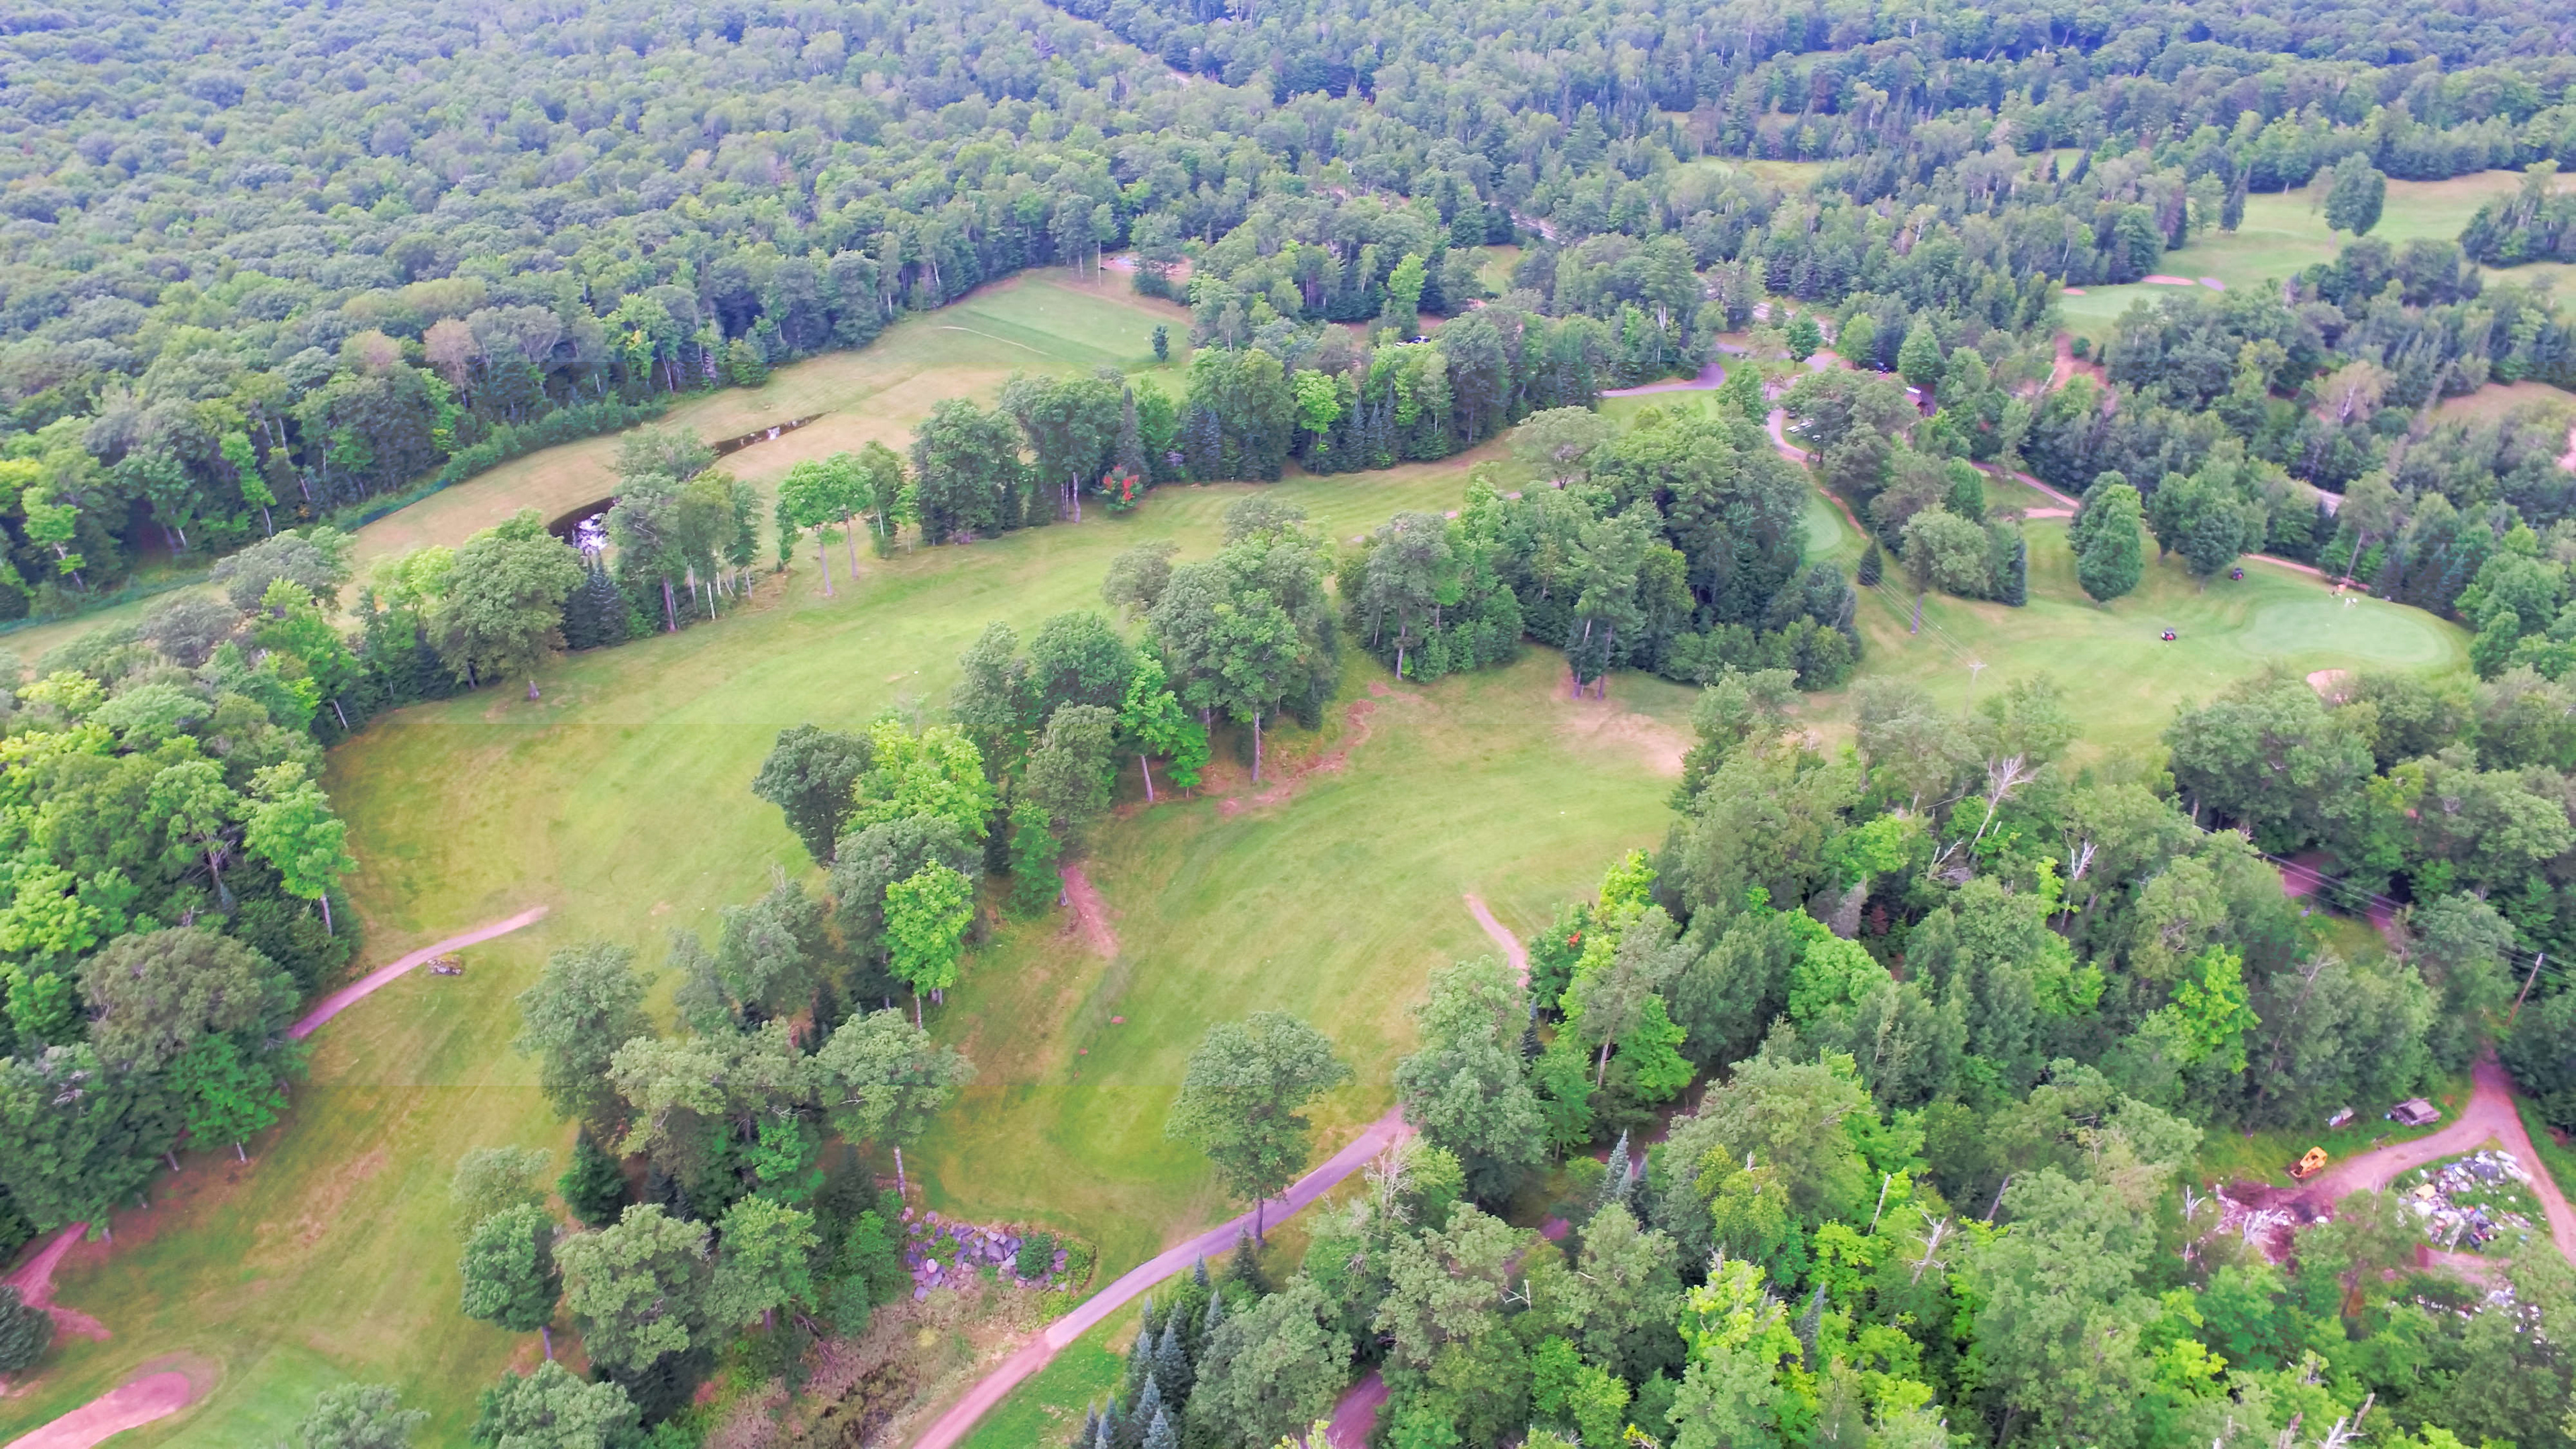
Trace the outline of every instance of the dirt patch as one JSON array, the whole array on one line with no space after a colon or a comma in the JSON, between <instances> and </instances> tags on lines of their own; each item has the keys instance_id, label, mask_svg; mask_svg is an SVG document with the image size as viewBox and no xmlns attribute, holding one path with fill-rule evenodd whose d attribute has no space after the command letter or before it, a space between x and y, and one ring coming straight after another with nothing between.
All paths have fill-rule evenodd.
<instances>
[{"instance_id":1,"label":"dirt patch","mask_svg":"<svg viewBox=\"0 0 2576 1449\"><path fill-rule=\"evenodd\" d=\"M175 1414L196 1400L200 1388L189 1372L176 1368L145 1374L12 1442L8 1449L89 1449L113 1436Z\"/></svg>"},{"instance_id":2,"label":"dirt patch","mask_svg":"<svg viewBox=\"0 0 2576 1449\"><path fill-rule=\"evenodd\" d=\"M293 1236L295 1250L309 1250L343 1217L347 1201L359 1186L388 1166L389 1158L381 1147L343 1165L302 1201L306 1211L283 1230ZM265 1240L282 1230L274 1223L263 1223L258 1235Z\"/></svg>"},{"instance_id":3,"label":"dirt patch","mask_svg":"<svg viewBox=\"0 0 2576 1449\"><path fill-rule=\"evenodd\" d=\"M1248 799L1238 796L1220 801L1220 816L1231 817L1248 807L1267 807L1287 803L1306 783L1318 776L1337 773L1347 767L1351 753L1371 738L1380 701L1428 707L1419 695L1393 689L1381 682L1370 685L1371 698L1352 701L1345 710L1343 731L1332 747L1306 761L1289 763L1275 770L1262 790Z\"/></svg>"},{"instance_id":4,"label":"dirt patch","mask_svg":"<svg viewBox=\"0 0 2576 1449\"><path fill-rule=\"evenodd\" d=\"M2352 670L2331 668L2318 670L2306 675L2306 681L2323 699L2332 704L2342 704L2348 699L2355 676Z\"/></svg>"},{"instance_id":5,"label":"dirt patch","mask_svg":"<svg viewBox=\"0 0 2576 1449\"><path fill-rule=\"evenodd\" d=\"M1568 738L1596 748L1632 752L1642 758L1658 776L1680 778L1689 742L1678 730L1648 716L1627 710L1606 699L1575 700L1554 695L1560 713L1559 730Z\"/></svg>"},{"instance_id":6,"label":"dirt patch","mask_svg":"<svg viewBox=\"0 0 2576 1449\"><path fill-rule=\"evenodd\" d=\"M1068 909L1067 934L1081 939L1103 959L1115 959L1120 947L1109 922L1108 909L1097 888L1078 864L1066 864L1059 869L1063 899Z\"/></svg>"}]
</instances>

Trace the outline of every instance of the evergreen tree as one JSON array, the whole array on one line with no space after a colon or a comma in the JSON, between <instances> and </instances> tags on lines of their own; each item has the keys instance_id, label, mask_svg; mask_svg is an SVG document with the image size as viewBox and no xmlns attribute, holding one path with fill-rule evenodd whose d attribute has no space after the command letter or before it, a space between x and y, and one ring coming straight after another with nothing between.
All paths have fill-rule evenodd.
<instances>
[{"instance_id":1,"label":"evergreen tree","mask_svg":"<svg viewBox=\"0 0 2576 1449\"><path fill-rule=\"evenodd\" d=\"M1266 1295L1273 1291L1260 1262L1256 1243L1249 1230L1239 1230L1237 1243L1226 1270L1226 1281L1242 1285L1256 1295Z\"/></svg>"},{"instance_id":2,"label":"evergreen tree","mask_svg":"<svg viewBox=\"0 0 2576 1449\"><path fill-rule=\"evenodd\" d=\"M2012 607L2026 606L2028 594L2028 548L2026 538L2015 529L2011 537L2009 554L1996 574L1996 600Z\"/></svg>"},{"instance_id":3,"label":"evergreen tree","mask_svg":"<svg viewBox=\"0 0 2576 1449\"><path fill-rule=\"evenodd\" d=\"M0 1285L0 1374L13 1374L35 1363L49 1345L54 1327L47 1310L25 1304L19 1290L13 1286Z\"/></svg>"},{"instance_id":4,"label":"evergreen tree","mask_svg":"<svg viewBox=\"0 0 2576 1449\"><path fill-rule=\"evenodd\" d=\"M1158 1409L1142 1441L1142 1449L1180 1449L1180 1439L1168 1413Z\"/></svg>"},{"instance_id":5,"label":"evergreen tree","mask_svg":"<svg viewBox=\"0 0 2576 1449\"><path fill-rule=\"evenodd\" d=\"M1860 587L1874 587L1881 581L1884 571L1884 557L1878 540L1873 537L1868 544L1857 566L1856 581Z\"/></svg>"},{"instance_id":6,"label":"evergreen tree","mask_svg":"<svg viewBox=\"0 0 2576 1449\"><path fill-rule=\"evenodd\" d=\"M595 1229L613 1225L625 1206L627 1186L619 1159L602 1149L585 1126L578 1134L568 1166L557 1183L558 1193L579 1221Z\"/></svg>"},{"instance_id":7,"label":"evergreen tree","mask_svg":"<svg viewBox=\"0 0 2576 1449\"><path fill-rule=\"evenodd\" d=\"M1629 1133L1623 1129L1608 1157L1595 1210L1617 1203L1628 1202L1633 1188Z\"/></svg>"},{"instance_id":8,"label":"evergreen tree","mask_svg":"<svg viewBox=\"0 0 2576 1449\"><path fill-rule=\"evenodd\" d=\"M1192 1383L1192 1370L1183 1346L1180 1331L1182 1314L1174 1312L1167 1316L1156 1346L1154 1369L1156 1380L1166 1386L1167 1401L1174 1406L1186 1405Z\"/></svg>"}]
</instances>

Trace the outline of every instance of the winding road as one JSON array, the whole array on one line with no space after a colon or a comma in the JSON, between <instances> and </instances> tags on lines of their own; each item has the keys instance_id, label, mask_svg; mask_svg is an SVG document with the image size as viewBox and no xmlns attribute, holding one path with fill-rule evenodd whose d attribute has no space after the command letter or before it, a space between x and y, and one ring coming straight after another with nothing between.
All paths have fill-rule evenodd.
<instances>
[{"instance_id":1,"label":"winding road","mask_svg":"<svg viewBox=\"0 0 2576 1449\"><path fill-rule=\"evenodd\" d=\"M164 1371L139 1378L0 1447L4 1449L87 1449L111 1436L178 1412L192 1401L196 1391L186 1374ZM537 906L407 954L327 996L288 1029L289 1038L301 1040L358 1002L434 958L522 929L546 917L549 908ZM18 1289L25 1303L45 1308L60 1331L105 1340L110 1334L95 1318L52 1303L52 1273L63 1257L84 1238L87 1223L70 1224L1 1283Z\"/></svg>"},{"instance_id":2,"label":"winding road","mask_svg":"<svg viewBox=\"0 0 2576 1449\"><path fill-rule=\"evenodd\" d=\"M1196 1262L1230 1251L1240 1234L1250 1231L1254 1216L1248 1212L1166 1251L1126 1273L1002 1361L914 1440L914 1449L947 1449L961 1441L974 1424L1020 1383L1045 1366L1062 1349L1152 1287L1191 1268ZM1396 1108L1371 1124L1352 1142L1292 1186L1265 1214L1267 1223L1281 1222L1330 1190L1406 1134L1400 1110Z\"/></svg>"}]
</instances>

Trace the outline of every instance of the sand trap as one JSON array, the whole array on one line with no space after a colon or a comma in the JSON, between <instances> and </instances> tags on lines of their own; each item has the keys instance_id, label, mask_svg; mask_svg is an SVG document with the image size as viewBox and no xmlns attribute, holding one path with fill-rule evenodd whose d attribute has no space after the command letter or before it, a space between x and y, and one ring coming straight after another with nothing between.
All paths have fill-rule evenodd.
<instances>
[{"instance_id":1,"label":"sand trap","mask_svg":"<svg viewBox=\"0 0 2576 1449\"><path fill-rule=\"evenodd\" d=\"M188 1374L166 1370L137 1379L9 1443L5 1449L89 1449L114 1435L165 1418L188 1406L197 1391Z\"/></svg>"}]
</instances>

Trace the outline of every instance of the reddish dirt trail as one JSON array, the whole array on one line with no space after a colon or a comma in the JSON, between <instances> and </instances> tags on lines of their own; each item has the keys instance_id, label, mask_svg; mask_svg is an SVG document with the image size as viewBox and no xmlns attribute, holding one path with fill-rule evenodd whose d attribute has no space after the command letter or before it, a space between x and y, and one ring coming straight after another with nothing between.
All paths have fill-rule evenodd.
<instances>
[{"instance_id":1,"label":"reddish dirt trail","mask_svg":"<svg viewBox=\"0 0 2576 1449\"><path fill-rule=\"evenodd\" d=\"M84 1238L87 1223L75 1223L64 1228L21 1267L0 1282L19 1290L23 1302L29 1306L45 1308L54 1321L57 1331L104 1341L112 1335L96 1318L53 1304L52 1273L63 1257Z\"/></svg>"},{"instance_id":2,"label":"reddish dirt trail","mask_svg":"<svg viewBox=\"0 0 2576 1449\"><path fill-rule=\"evenodd\" d=\"M1252 1215L1247 1213L1168 1250L1127 1273L1003 1360L913 1441L914 1449L948 1449L962 1440L970 1428L1018 1384L1045 1366L1060 1350L1153 1286L1189 1269L1202 1258L1219 1256L1233 1247L1238 1235L1252 1227ZM1374 1121L1351 1143L1293 1185L1283 1197L1272 1202L1264 1215L1266 1224L1281 1222L1330 1190L1398 1140L1406 1133L1399 1108Z\"/></svg>"},{"instance_id":3,"label":"reddish dirt trail","mask_svg":"<svg viewBox=\"0 0 2576 1449\"><path fill-rule=\"evenodd\" d=\"M185 1408L195 1398L195 1388L187 1374L173 1371L152 1374L127 1384L9 1443L5 1449L89 1449L114 1435L162 1419Z\"/></svg>"},{"instance_id":4,"label":"reddish dirt trail","mask_svg":"<svg viewBox=\"0 0 2576 1449\"><path fill-rule=\"evenodd\" d=\"M1373 1369L1346 1392L1338 1402L1331 1417L1327 1438L1330 1449L1366 1449L1375 1428L1378 1415L1390 1395L1380 1371Z\"/></svg>"},{"instance_id":5,"label":"reddish dirt trail","mask_svg":"<svg viewBox=\"0 0 2576 1449\"><path fill-rule=\"evenodd\" d=\"M2467 1106L2450 1125L2425 1137L2395 1144L2326 1167L2298 1196L2318 1206L2329 1206L2352 1192L2381 1190L2402 1173L2438 1160L2474 1151L2494 1137L2532 1172L2532 1188L2544 1207L2552 1237L2564 1257L2576 1264L2576 1212L2543 1166L2515 1107L2510 1082L2501 1066L2490 1057L2473 1068L2473 1091Z\"/></svg>"},{"instance_id":6,"label":"reddish dirt trail","mask_svg":"<svg viewBox=\"0 0 2576 1449\"><path fill-rule=\"evenodd\" d=\"M549 908L538 905L518 914L416 950L329 995L289 1029L289 1037L300 1040L309 1037L316 1029L364 998L439 955L459 950L521 929L546 917Z\"/></svg>"},{"instance_id":7,"label":"reddish dirt trail","mask_svg":"<svg viewBox=\"0 0 2576 1449\"><path fill-rule=\"evenodd\" d=\"M1059 868L1064 900L1070 912L1069 930L1087 943L1095 953L1106 959L1115 959L1119 952L1119 944L1108 922L1108 911L1103 897L1079 865L1069 864Z\"/></svg>"},{"instance_id":8,"label":"reddish dirt trail","mask_svg":"<svg viewBox=\"0 0 2576 1449\"><path fill-rule=\"evenodd\" d=\"M1471 892L1462 896L1466 907L1485 932L1503 951L1524 985L1527 981L1529 968L1527 951L1522 942L1495 918L1480 897Z\"/></svg>"}]
</instances>

